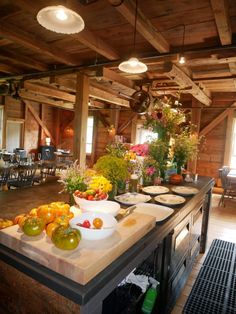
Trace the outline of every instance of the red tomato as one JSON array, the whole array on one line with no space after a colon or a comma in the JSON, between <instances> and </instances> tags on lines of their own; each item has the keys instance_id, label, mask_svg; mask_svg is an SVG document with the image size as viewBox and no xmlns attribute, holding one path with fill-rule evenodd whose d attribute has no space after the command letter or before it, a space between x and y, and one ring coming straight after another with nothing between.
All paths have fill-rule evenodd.
<instances>
[{"instance_id":1,"label":"red tomato","mask_svg":"<svg viewBox=\"0 0 236 314\"><path fill-rule=\"evenodd\" d=\"M91 226L90 222L88 221L90 220L84 220L83 224L81 225L85 228L90 228Z\"/></svg>"},{"instance_id":2,"label":"red tomato","mask_svg":"<svg viewBox=\"0 0 236 314\"><path fill-rule=\"evenodd\" d=\"M94 196L92 195L88 195L87 198L87 200L94 200Z\"/></svg>"}]
</instances>

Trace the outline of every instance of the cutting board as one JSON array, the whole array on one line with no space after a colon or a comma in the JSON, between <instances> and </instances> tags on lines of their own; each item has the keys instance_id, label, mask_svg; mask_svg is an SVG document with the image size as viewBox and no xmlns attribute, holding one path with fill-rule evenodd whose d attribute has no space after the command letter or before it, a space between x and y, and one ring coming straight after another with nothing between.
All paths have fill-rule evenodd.
<instances>
[{"instance_id":1,"label":"cutting board","mask_svg":"<svg viewBox=\"0 0 236 314\"><path fill-rule=\"evenodd\" d=\"M43 265L52 270L83 285L87 283L112 262L133 245L146 234L155 226L155 217L150 216L138 213L133 213L118 223L115 233L110 237L106 239L94 241L82 240L77 248L71 251L64 251L55 247L44 231L40 236L30 237L24 235L17 225L4 229L0 231L0 243Z\"/></svg>"}]
</instances>

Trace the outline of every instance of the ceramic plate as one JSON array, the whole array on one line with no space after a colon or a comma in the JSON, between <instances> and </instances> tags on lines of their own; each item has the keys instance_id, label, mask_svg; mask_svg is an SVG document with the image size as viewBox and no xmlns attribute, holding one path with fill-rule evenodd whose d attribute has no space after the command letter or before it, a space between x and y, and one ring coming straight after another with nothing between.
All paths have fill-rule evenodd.
<instances>
[{"instance_id":1,"label":"ceramic plate","mask_svg":"<svg viewBox=\"0 0 236 314\"><path fill-rule=\"evenodd\" d=\"M173 187L171 190L176 193L184 196L193 195L197 194L200 191L196 188L192 187L180 186L176 186L178 187Z\"/></svg>"},{"instance_id":2,"label":"ceramic plate","mask_svg":"<svg viewBox=\"0 0 236 314\"><path fill-rule=\"evenodd\" d=\"M158 202L165 205L177 205L181 204L185 202L185 198L181 196L170 194L163 194L165 195L160 195L155 197L154 199Z\"/></svg>"},{"instance_id":3,"label":"ceramic plate","mask_svg":"<svg viewBox=\"0 0 236 314\"><path fill-rule=\"evenodd\" d=\"M115 200L121 203L121 204L128 205L135 205L135 204L148 202L151 198L149 195L147 195L136 193L127 193L115 197Z\"/></svg>"},{"instance_id":4,"label":"ceramic plate","mask_svg":"<svg viewBox=\"0 0 236 314\"><path fill-rule=\"evenodd\" d=\"M160 205L143 203L140 203L136 205L136 209L133 211L153 216L155 217L157 222L163 221L165 219L171 215L174 211L173 209L165 206Z\"/></svg>"},{"instance_id":5,"label":"ceramic plate","mask_svg":"<svg viewBox=\"0 0 236 314\"><path fill-rule=\"evenodd\" d=\"M162 186L148 186L146 187L145 187L142 189L143 191L144 192L151 195L155 195L167 193L169 192L169 188Z\"/></svg>"}]
</instances>

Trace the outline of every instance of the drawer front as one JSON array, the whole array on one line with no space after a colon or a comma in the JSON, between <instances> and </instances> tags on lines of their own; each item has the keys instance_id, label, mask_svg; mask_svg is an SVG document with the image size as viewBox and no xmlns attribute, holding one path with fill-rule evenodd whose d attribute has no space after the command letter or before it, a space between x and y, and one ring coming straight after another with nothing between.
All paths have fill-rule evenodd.
<instances>
[{"instance_id":1,"label":"drawer front","mask_svg":"<svg viewBox=\"0 0 236 314\"><path fill-rule=\"evenodd\" d=\"M184 255L186 255L189 249L190 233L191 220L191 216L189 216L183 220L174 230L174 232L172 238L171 268L170 267L171 273L171 274L175 271Z\"/></svg>"},{"instance_id":2,"label":"drawer front","mask_svg":"<svg viewBox=\"0 0 236 314\"><path fill-rule=\"evenodd\" d=\"M193 237L198 238L201 233L202 224L203 212L203 206L199 206L192 214L192 225L191 232Z\"/></svg>"}]
</instances>

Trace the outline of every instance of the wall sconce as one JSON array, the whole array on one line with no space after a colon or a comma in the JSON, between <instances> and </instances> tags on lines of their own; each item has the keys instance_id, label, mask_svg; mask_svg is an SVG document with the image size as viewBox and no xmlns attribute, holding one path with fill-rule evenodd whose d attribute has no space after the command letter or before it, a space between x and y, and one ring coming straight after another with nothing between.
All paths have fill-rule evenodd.
<instances>
[{"instance_id":1,"label":"wall sconce","mask_svg":"<svg viewBox=\"0 0 236 314\"><path fill-rule=\"evenodd\" d=\"M114 137L116 133L116 129L115 129L114 125L110 125L107 130L108 130L108 133L110 137Z\"/></svg>"},{"instance_id":2,"label":"wall sconce","mask_svg":"<svg viewBox=\"0 0 236 314\"><path fill-rule=\"evenodd\" d=\"M50 146L51 142L51 138L47 137L46 136L45 142L46 140L46 145L49 146Z\"/></svg>"}]
</instances>

